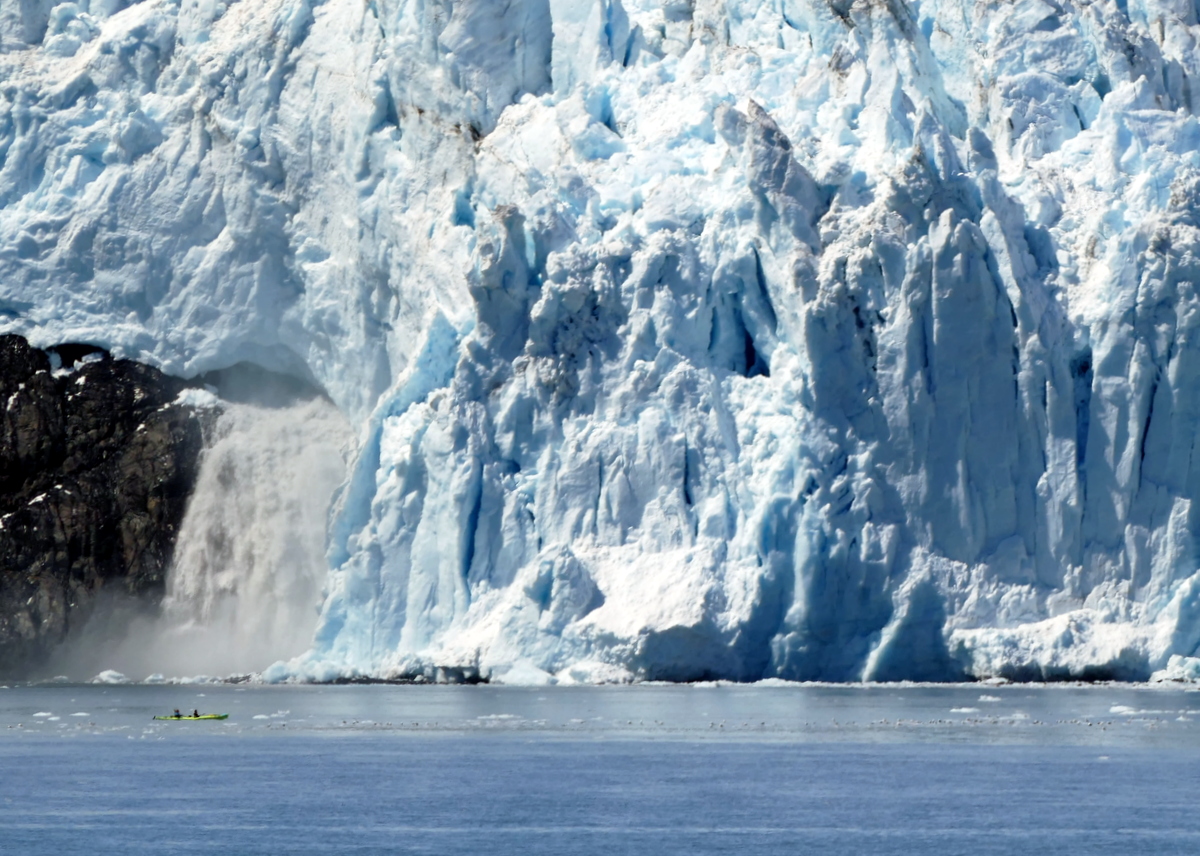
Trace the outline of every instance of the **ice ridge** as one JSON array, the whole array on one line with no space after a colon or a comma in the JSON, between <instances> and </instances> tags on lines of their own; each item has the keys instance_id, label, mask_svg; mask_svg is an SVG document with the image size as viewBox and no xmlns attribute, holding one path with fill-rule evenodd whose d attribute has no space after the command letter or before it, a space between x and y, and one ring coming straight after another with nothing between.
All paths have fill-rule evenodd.
<instances>
[{"instance_id":1,"label":"ice ridge","mask_svg":"<svg viewBox=\"0 0 1200 856\"><path fill-rule=\"evenodd\" d=\"M247 361L319 384L361 432L359 452L332 514L327 589L313 649L269 673L273 678L473 674L498 680L759 679L1135 678L1200 672L1200 581L1196 546L1200 404L1200 130L1196 116L1198 9L1189 2L890 0L240 0L29 0L0 13L0 327L42 344L85 340L186 376Z\"/></svg>"}]
</instances>

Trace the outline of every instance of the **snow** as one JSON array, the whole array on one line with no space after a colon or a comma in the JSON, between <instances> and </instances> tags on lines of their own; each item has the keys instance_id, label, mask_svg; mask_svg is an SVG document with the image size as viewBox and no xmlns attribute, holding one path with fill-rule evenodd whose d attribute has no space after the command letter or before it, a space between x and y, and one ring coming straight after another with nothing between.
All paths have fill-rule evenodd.
<instances>
[{"instance_id":1,"label":"snow","mask_svg":"<svg viewBox=\"0 0 1200 856\"><path fill-rule=\"evenodd\" d=\"M0 326L43 345L82 340L188 377L246 360L318 384L356 429L361 443L331 517L326 591L312 649L268 670L267 679L451 675L565 683L665 679L902 680L1193 675L1200 631L1196 549L1200 362L1197 358L1200 136L1193 97L1200 68L1195 12L1152 0L878 3L614 0L514 0L510 3L308 0L28 3L0 14Z\"/></svg>"}]
</instances>

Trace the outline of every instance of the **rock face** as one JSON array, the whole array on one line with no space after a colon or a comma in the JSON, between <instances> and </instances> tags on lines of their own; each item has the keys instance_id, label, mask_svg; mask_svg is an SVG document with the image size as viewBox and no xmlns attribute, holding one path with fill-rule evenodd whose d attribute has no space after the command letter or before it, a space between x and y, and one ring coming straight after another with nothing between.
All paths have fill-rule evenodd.
<instances>
[{"instance_id":1,"label":"rock face","mask_svg":"<svg viewBox=\"0 0 1200 856\"><path fill-rule=\"evenodd\" d=\"M201 420L191 406L175 402L187 384L137 362L112 359L108 353L87 345L67 345L44 351L33 348L20 336L0 336L0 675L13 675L35 664L89 615L100 593L160 598L175 539L195 477L202 440Z\"/></svg>"}]
</instances>

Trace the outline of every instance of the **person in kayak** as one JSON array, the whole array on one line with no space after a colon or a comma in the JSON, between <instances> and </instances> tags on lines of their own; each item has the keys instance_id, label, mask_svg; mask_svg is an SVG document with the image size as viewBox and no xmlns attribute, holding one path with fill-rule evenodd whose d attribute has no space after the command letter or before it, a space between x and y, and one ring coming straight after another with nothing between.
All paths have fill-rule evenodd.
<instances>
[{"instance_id":1,"label":"person in kayak","mask_svg":"<svg viewBox=\"0 0 1200 856\"><path fill-rule=\"evenodd\" d=\"M193 717L195 718L199 718L200 714L199 715L198 709L194 709L193 713Z\"/></svg>"},{"instance_id":2,"label":"person in kayak","mask_svg":"<svg viewBox=\"0 0 1200 856\"><path fill-rule=\"evenodd\" d=\"M173 714L175 718L181 718L181 713L179 709L175 709Z\"/></svg>"}]
</instances>

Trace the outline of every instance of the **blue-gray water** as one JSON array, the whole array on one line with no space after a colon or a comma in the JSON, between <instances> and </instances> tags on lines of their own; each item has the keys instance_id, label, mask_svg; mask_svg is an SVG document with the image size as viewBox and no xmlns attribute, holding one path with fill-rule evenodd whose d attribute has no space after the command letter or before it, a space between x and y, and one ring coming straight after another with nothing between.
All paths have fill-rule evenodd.
<instances>
[{"instance_id":1,"label":"blue-gray water","mask_svg":"<svg viewBox=\"0 0 1200 856\"><path fill-rule=\"evenodd\" d=\"M1180 689L1109 687L602 687L598 688L103 686L54 685L0 689L0 850L7 854L121 853L328 854L861 854L1200 853L1200 814L1193 809L1200 768L1200 694ZM149 717L176 707L231 713L227 722L155 723Z\"/></svg>"}]
</instances>

